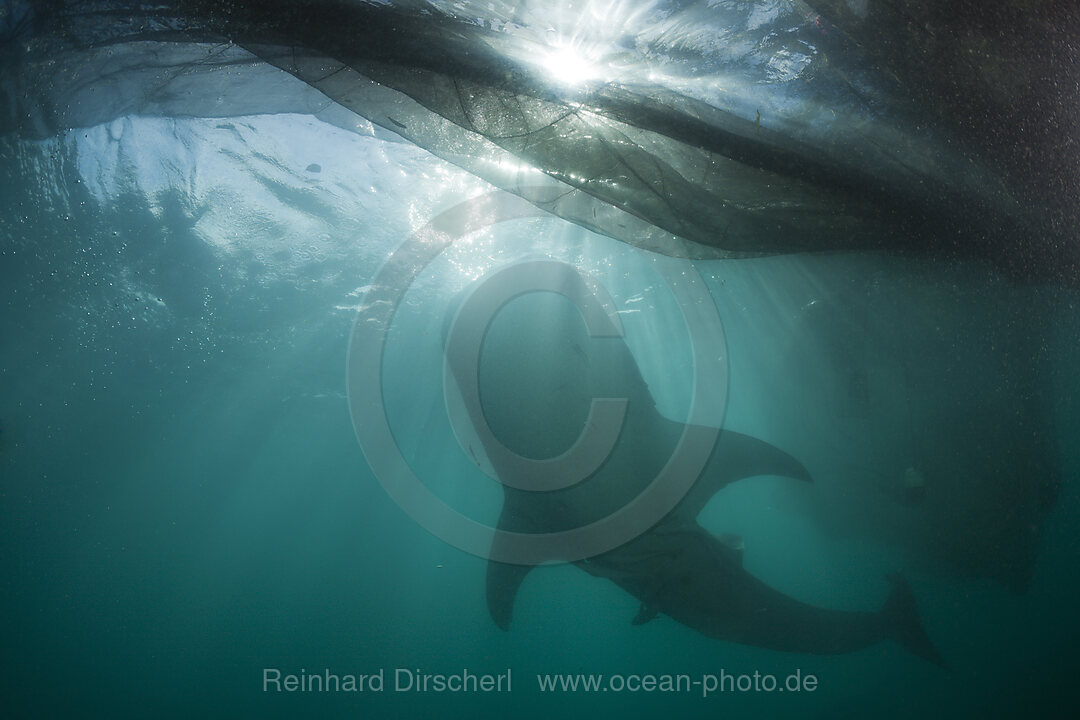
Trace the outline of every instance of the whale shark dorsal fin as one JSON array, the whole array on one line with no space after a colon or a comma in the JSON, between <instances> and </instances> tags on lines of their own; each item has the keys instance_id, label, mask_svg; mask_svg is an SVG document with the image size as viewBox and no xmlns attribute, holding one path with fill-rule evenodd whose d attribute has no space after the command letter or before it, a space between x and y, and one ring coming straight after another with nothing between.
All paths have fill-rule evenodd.
<instances>
[{"instance_id":1,"label":"whale shark dorsal fin","mask_svg":"<svg viewBox=\"0 0 1080 720\"><path fill-rule=\"evenodd\" d=\"M793 457L769 443L744 434L729 430L720 430L714 448L701 474L673 512L684 522L693 523L703 508L716 493L732 482L745 478L764 475L782 476L810 482L811 478L805 467Z\"/></svg>"}]
</instances>

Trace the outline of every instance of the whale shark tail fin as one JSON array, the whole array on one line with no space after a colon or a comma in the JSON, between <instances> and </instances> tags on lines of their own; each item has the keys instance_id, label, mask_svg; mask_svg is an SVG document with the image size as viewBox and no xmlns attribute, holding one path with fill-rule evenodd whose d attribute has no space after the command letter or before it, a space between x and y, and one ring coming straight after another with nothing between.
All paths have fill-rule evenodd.
<instances>
[{"instance_id":1,"label":"whale shark tail fin","mask_svg":"<svg viewBox=\"0 0 1080 720\"><path fill-rule=\"evenodd\" d=\"M935 648L920 619L914 595L906 579L898 572L890 574L889 579L894 585L881 611L888 625L890 637L910 652L941 667L946 667L945 660Z\"/></svg>"}]
</instances>

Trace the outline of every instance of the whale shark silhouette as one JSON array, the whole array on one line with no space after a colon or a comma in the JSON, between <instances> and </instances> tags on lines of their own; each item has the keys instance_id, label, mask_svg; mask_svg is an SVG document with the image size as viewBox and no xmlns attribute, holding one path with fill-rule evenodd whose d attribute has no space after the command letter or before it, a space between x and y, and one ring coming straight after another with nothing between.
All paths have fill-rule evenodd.
<instances>
[{"instance_id":1,"label":"whale shark silhouette","mask_svg":"<svg viewBox=\"0 0 1080 720\"><path fill-rule=\"evenodd\" d=\"M477 374L482 408L470 419L491 429L486 441L478 442L505 491L498 529L507 533L546 534L590 525L634 501L665 466L688 427L661 414L623 337L590 337L577 307L554 293L530 293L506 303L486 328ZM923 628L912 592L902 575L892 574L892 592L878 611L850 612L812 606L778 592L743 568L741 540L731 535L715 536L696 523L699 512L718 490L739 479L768 475L812 481L801 462L767 442L725 428L719 431L704 468L679 502L646 531L613 549L573 560L573 564L593 576L610 580L641 602L633 624L646 623L661 613L712 638L776 650L818 654L851 652L891 638L913 654L941 665L943 661ZM569 448L591 420L590 404L594 398L621 398L627 401L620 431L606 458L586 480L541 493L523 488L514 476L520 469L490 446L497 443L524 458L550 458ZM500 628L509 630L515 598L524 579L535 565L488 560L486 598L490 615ZM459 382L469 370L448 344L446 362ZM507 558L507 534L496 533L490 557Z\"/></svg>"},{"instance_id":2,"label":"whale shark silhouette","mask_svg":"<svg viewBox=\"0 0 1080 720\"><path fill-rule=\"evenodd\" d=\"M913 653L939 665L944 663L922 626L911 589L899 573L891 574L892 591L882 608L875 612L850 612L817 607L796 600L772 588L743 568L741 543L735 536L714 536L696 523L696 515L715 491L738 478L762 475L779 475L810 481L809 475L797 461L771 445L748 436L726 430L721 433L710 462L688 496L672 511L647 532L615 549L573 563L591 575L609 579L641 602L633 624L643 624L661 613L712 638L771 649L816 654L852 652L891 638ZM572 499L533 496L506 486L504 507L498 529L520 532L540 532L565 523ZM531 566L489 561L487 572L487 603L492 618L503 630L509 629L515 596ZM672 422L654 417L661 425Z\"/></svg>"}]
</instances>

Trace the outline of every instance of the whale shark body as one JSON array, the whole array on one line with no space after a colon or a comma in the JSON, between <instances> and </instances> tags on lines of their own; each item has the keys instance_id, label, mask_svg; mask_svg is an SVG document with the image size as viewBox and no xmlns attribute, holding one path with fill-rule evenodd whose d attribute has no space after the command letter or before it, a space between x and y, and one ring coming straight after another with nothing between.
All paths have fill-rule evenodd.
<instances>
[{"instance_id":1,"label":"whale shark body","mask_svg":"<svg viewBox=\"0 0 1080 720\"><path fill-rule=\"evenodd\" d=\"M748 436L724 430L702 477L680 504L644 534L608 552L573 563L594 577L606 578L640 601L640 609L632 621L636 625L646 623L661 613L712 638L776 650L816 654L853 652L890 638L918 656L940 665L944 663L922 626L911 589L899 573L891 575L892 591L881 610L869 612L839 611L805 604L772 588L743 568L741 543L736 536L715 536L697 524L695 517L711 494L734 479L759 475L782 475L809 482L810 476L795 459L768 444ZM493 619L503 630L509 629L517 590L532 567L489 560L487 575L487 606ZM499 529L525 532L527 528L551 527L551 523L537 523L549 512L559 512L559 521L565 520L565 499L522 497L522 491L506 488L506 500Z\"/></svg>"},{"instance_id":2,"label":"whale shark body","mask_svg":"<svg viewBox=\"0 0 1080 720\"><path fill-rule=\"evenodd\" d=\"M687 437L703 429L662 416L623 338L587 335L578 308L551 293L533 293L506 303L487 327L479 367L471 370L478 379L482 408L472 411L472 424L485 423L492 432L480 444L504 490L504 503L488 562L486 597L490 615L500 628L509 629L519 588L534 565L568 560L592 576L609 579L641 603L633 624L643 624L661 613L712 638L776 650L818 654L848 653L890 638L918 656L941 665L942 661L922 626L911 589L899 573L892 576L893 589L883 607L873 612L849 612L811 606L772 588L743 568L741 540L733 536L714 536L698 524L696 516L717 491L740 479L769 475L809 482L812 477L798 460L767 442L727 429L710 431L711 453L706 446L704 466L680 497L645 530L621 544L588 556L535 558L523 563L501 561L513 555L508 546L523 537L558 533L596 523L639 500ZM583 482L553 483L550 491L522 489L519 466L489 446L499 444L521 458L550 458L571 447L592 422L591 404L594 398L621 398L627 403L618 435L602 463ZM447 345L447 364L459 382L471 371Z\"/></svg>"}]
</instances>

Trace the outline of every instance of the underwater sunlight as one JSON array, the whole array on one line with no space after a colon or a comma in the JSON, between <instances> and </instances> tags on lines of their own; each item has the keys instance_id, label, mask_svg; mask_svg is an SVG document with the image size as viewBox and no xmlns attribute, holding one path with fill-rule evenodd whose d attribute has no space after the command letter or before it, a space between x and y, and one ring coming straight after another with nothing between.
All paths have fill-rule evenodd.
<instances>
[{"instance_id":1,"label":"underwater sunlight","mask_svg":"<svg viewBox=\"0 0 1080 720\"><path fill-rule=\"evenodd\" d=\"M798 2L229 0L160 2L0 0L0 577L4 579L1 696L6 717L511 717L848 718L1069 717L1080 701L1075 680L1080 589L1080 251L1073 52L1080 14L1061 3L1025 2L974 22L965 3ZM1043 117L1017 116L1013 106L1039 102Z\"/></svg>"}]
</instances>

